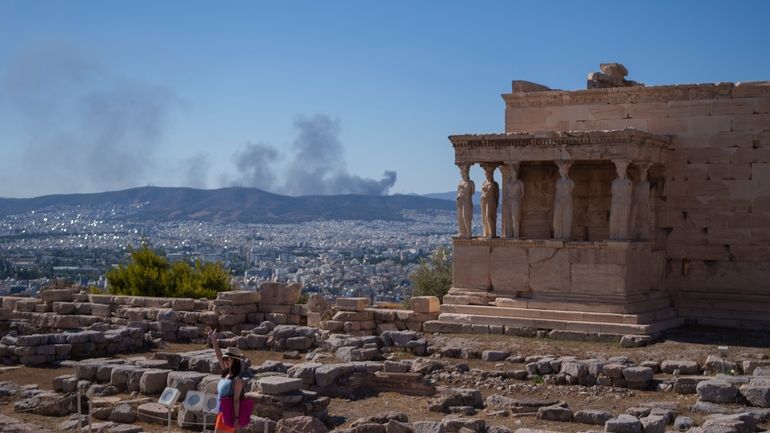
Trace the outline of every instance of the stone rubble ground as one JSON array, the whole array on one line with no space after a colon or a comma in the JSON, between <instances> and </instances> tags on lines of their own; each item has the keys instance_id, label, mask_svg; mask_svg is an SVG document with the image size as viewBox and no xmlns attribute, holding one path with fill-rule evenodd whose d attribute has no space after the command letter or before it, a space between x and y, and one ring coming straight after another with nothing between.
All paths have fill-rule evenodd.
<instances>
[{"instance_id":1,"label":"stone rubble ground","mask_svg":"<svg viewBox=\"0 0 770 433\"><path fill-rule=\"evenodd\" d=\"M704 363L686 359L666 359L637 362L627 356L583 359L573 356L523 354L502 350L476 350L456 336L453 344L415 331L387 331L378 336L355 336L319 332L313 328L261 323L253 335L262 335L274 343L260 348L282 351L300 350L306 359L295 362L270 360L255 366L248 365L247 396L254 399L261 417L253 416L254 432L266 426L273 431L325 431L339 421L330 407L333 398L363 398L370 392L423 396L426 409L439 415L439 420L410 419L404 412L397 412L348 421L334 431L339 433L396 432L496 432L513 431L494 420L530 417L558 431L589 430L602 425L605 432L632 433L659 433L669 428L678 431L751 433L766 427L770 416L770 359L725 360L711 354ZM99 432L138 432L166 420L166 408L154 402L165 386L173 386L185 393L194 390L212 392L219 377L218 365L211 349L184 352L155 351L151 357L97 358L78 361L59 361L59 365L72 368L74 373L53 378L51 391L6 382L0 383L4 406L12 405L16 413L30 412L42 417L70 417L56 425L56 431L77 429L76 390L91 401ZM601 407L572 408L568 401L597 401L639 399L640 394L666 403L645 402L622 413ZM181 408L172 415L179 428L191 428L214 419ZM673 397L698 397L691 405L682 407ZM286 344L291 338L307 338L305 348ZM229 332L219 334L225 344L233 338ZM731 376L720 373L728 367L737 373ZM6 425L18 425L9 413ZM528 433L523 426L517 433Z\"/></svg>"}]
</instances>

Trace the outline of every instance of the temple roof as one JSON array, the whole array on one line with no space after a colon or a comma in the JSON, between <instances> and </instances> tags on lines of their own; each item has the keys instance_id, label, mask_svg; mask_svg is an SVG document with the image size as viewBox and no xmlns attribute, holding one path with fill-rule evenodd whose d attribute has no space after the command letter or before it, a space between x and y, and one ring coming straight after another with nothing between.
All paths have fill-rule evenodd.
<instances>
[{"instance_id":1,"label":"temple roof","mask_svg":"<svg viewBox=\"0 0 770 433\"><path fill-rule=\"evenodd\" d=\"M557 131L522 133L456 135L448 137L455 149L456 163L507 162L568 160L601 160L624 159L635 162L663 163L665 152L672 140L669 136L653 134L630 128L619 130Z\"/></svg>"}]
</instances>

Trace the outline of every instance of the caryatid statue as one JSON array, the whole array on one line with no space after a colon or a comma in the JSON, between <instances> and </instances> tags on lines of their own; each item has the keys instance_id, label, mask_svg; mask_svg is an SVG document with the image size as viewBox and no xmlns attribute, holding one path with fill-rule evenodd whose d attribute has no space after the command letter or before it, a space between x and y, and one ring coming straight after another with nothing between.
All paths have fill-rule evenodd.
<instances>
[{"instance_id":1,"label":"caryatid statue","mask_svg":"<svg viewBox=\"0 0 770 433\"><path fill-rule=\"evenodd\" d=\"M518 179L518 163L514 164L506 164L500 167L503 175L502 231L505 238L516 238L520 237L520 228L521 218L522 200L524 192L524 186L522 181Z\"/></svg>"},{"instance_id":2,"label":"caryatid statue","mask_svg":"<svg viewBox=\"0 0 770 433\"><path fill-rule=\"evenodd\" d=\"M480 204L483 230L483 236L489 238L496 237L496 225L497 209L499 197L499 188L498 184L493 178L496 165L490 164L481 164L485 172L486 179L482 187L481 192Z\"/></svg>"},{"instance_id":3,"label":"caryatid statue","mask_svg":"<svg viewBox=\"0 0 770 433\"><path fill-rule=\"evenodd\" d=\"M554 238L568 240L571 236L571 231L573 208L572 192L576 183L569 178L569 169L572 163L571 161L557 161L560 177L557 181L555 189L554 210L553 224Z\"/></svg>"},{"instance_id":4,"label":"caryatid statue","mask_svg":"<svg viewBox=\"0 0 770 433\"><path fill-rule=\"evenodd\" d=\"M629 225L631 206L632 191L633 187L631 180L627 178L626 172L629 162L625 160L614 160L617 172L617 178L613 180L611 190L612 194L611 203L609 229L609 239L614 240L629 240Z\"/></svg>"},{"instance_id":5,"label":"caryatid statue","mask_svg":"<svg viewBox=\"0 0 770 433\"><path fill-rule=\"evenodd\" d=\"M469 177L470 164L459 164L462 179L458 185L456 201L458 232L458 237L465 238L470 238L472 235L472 228L473 206L472 198L475 193L475 184Z\"/></svg>"},{"instance_id":6,"label":"caryatid statue","mask_svg":"<svg viewBox=\"0 0 770 433\"><path fill-rule=\"evenodd\" d=\"M650 184L647 180L648 171L651 163L635 163L638 168L638 180L633 189L633 196L631 216L631 229L633 232L633 239L640 240L648 240L650 237L651 217L650 196Z\"/></svg>"}]
</instances>

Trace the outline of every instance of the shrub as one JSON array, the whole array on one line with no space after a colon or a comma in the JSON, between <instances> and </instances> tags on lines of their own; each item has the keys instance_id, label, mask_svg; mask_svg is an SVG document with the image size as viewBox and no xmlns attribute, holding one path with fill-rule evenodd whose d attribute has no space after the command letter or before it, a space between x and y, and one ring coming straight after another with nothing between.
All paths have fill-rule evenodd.
<instances>
[{"instance_id":1,"label":"shrub","mask_svg":"<svg viewBox=\"0 0 770 433\"><path fill-rule=\"evenodd\" d=\"M196 261L194 266L182 261L171 263L165 258L152 250L144 243L140 249L132 251L128 264L122 264L107 273L107 277L110 293L135 296L176 297L201 298L214 298L217 292L230 290L230 276L220 262L214 263L203 263Z\"/></svg>"}]
</instances>

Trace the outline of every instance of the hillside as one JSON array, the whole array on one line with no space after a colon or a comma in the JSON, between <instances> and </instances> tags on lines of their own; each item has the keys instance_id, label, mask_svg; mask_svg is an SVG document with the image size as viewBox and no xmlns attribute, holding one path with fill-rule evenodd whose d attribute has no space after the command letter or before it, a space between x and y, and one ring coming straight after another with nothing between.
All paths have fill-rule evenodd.
<instances>
[{"instance_id":1,"label":"hillside","mask_svg":"<svg viewBox=\"0 0 770 433\"><path fill-rule=\"evenodd\" d=\"M51 195L24 199L0 198L0 216L25 213L35 211L78 207L86 209L113 207L120 211L116 214L131 220L154 220L158 221L181 220L193 220L223 222L280 223L298 222L321 219L398 220L403 218L402 211L413 211L426 212L436 210L454 210L454 203L449 201L410 195L373 196L361 195L308 196L294 197L279 195L252 188L235 187L211 190L165 187L142 187L125 190L99 193Z\"/></svg>"}]
</instances>

